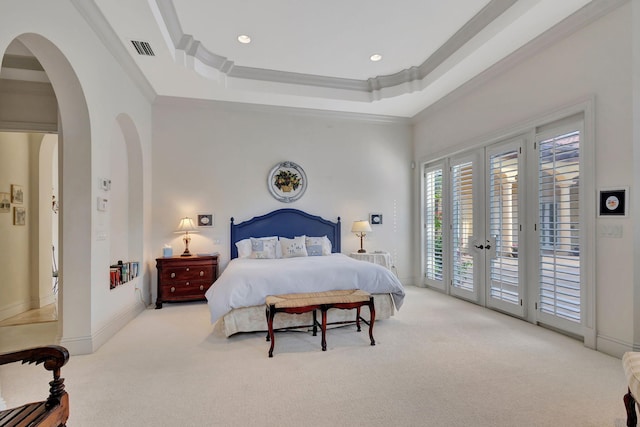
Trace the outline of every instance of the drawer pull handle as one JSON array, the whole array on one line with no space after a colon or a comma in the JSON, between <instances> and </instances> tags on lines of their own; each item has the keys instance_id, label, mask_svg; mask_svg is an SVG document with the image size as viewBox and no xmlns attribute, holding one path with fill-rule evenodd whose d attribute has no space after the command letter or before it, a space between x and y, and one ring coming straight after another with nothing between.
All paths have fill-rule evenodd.
<instances>
[{"instance_id":1,"label":"drawer pull handle","mask_svg":"<svg viewBox=\"0 0 640 427\"><path fill-rule=\"evenodd\" d=\"M187 266L186 271L190 271L190 268L188 267Z\"/></svg>"},{"instance_id":2,"label":"drawer pull handle","mask_svg":"<svg viewBox=\"0 0 640 427\"><path fill-rule=\"evenodd\" d=\"M203 272L205 271L200 271L199 275L201 276L199 277L203 277L205 273Z\"/></svg>"},{"instance_id":3,"label":"drawer pull handle","mask_svg":"<svg viewBox=\"0 0 640 427\"><path fill-rule=\"evenodd\" d=\"M199 287L201 291L204 290L204 286L203 285L199 285L201 286Z\"/></svg>"},{"instance_id":4,"label":"drawer pull handle","mask_svg":"<svg viewBox=\"0 0 640 427\"><path fill-rule=\"evenodd\" d=\"M175 287L171 287L170 290L172 293L175 292Z\"/></svg>"},{"instance_id":5,"label":"drawer pull handle","mask_svg":"<svg viewBox=\"0 0 640 427\"><path fill-rule=\"evenodd\" d=\"M175 278L176 275L173 271L170 275L171 278Z\"/></svg>"},{"instance_id":6,"label":"drawer pull handle","mask_svg":"<svg viewBox=\"0 0 640 427\"><path fill-rule=\"evenodd\" d=\"M191 283L187 281L186 284L186 286L189 286L190 284Z\"/></svg>"}]
</instances>

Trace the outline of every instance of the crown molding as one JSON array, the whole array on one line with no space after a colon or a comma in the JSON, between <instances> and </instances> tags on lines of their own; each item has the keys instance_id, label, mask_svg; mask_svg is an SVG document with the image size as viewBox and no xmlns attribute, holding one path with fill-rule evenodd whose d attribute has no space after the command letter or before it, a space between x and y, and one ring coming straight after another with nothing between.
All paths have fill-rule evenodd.
<instances>
[{"instance_id":1,"label":"crown molding","mask_svg":"<svg viewBox=\"0 0 640 427\"><path fill-rule=\"evenodd\" d=\"M189 57L214 70L231 78L257 80L263 81L360 92L366 95L368 100L377 100L415 91L420 88L420 82L496 19L517 2L517 0L492 0L449 39L432 55L420 65L407 68L391 75L377 76L366 80L350 79L247 67L235 65L234 61L210 51L203 43L183 31L172 0L155 0L156 9L165 27L173 46L167 46L178 51L182 51ZM383 91L383 89L395 88L400 90Z\"/></svg>"},{"instance_id":2,"label":"crown molding","mask_svg":"<svg viewBox=\"0 0 640 427\"><path fill-rule=\"evenodd\" d=\"M431 115L449 105L532 56L540 52L551 45L567 37L613 11L631 0L609 0L605 1L592 1L545 32L470 80L412 117L411 122L416 123Z\"/></svg>"},{"instance_id":3,"label":"crown molding","mask_svg":"<svg viewBox=\"0 0 640 427\"><path fill-rule=\"evenodd\" d=\"M89 25L106 48L123 68L125 72L134 82L140 89L143 95L149 102L153 102L157 94L149 82L135 62L117 35L107 21L102 13L93 0L69 0L72 4Z\"/></svg>"},{"instance_id":4,"label":"crown molding","mask_svg":"<svg viewBox=\"0 0 640 427\"><path fill-rule=\"evenodd\" d=\"M242 112L242 113L253 112L285 115L289 116L310 117L323 119L355 121L382 124L401 125L411 125L411 119L404 117L380 115L361 113L315 109L268 105L227 101L211 100L166 96L159 96L155 99L154 106L166 106L182 108L218 109L223 111Z\"/></svg>"}]
</instances>

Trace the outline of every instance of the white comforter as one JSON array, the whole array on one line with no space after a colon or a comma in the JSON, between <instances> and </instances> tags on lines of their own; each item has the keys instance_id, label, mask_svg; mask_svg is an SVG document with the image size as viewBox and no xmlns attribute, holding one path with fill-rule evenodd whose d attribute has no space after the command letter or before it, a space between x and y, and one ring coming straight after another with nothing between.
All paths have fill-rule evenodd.
<instances>
[{"instance_id":1,"label":"white comforter","mask_svg":"<svg viewBox=\"0 0 640 427\"><path fill-rule=\"evenodd\" d=\"M218 319L233 309L265 304L266 296L279 294L317 292L333 290L358 289L364 290L372 294L390 293L397 310L401 307L405 294L403 286L394 274L385 267L367 262L353 259L343 254L333 254L329 256L320 256L274 259L256 259L240 258L232 260L215 283L205 294L211 314L211 322L215 323Z\"/></svg>"}]
</instances>

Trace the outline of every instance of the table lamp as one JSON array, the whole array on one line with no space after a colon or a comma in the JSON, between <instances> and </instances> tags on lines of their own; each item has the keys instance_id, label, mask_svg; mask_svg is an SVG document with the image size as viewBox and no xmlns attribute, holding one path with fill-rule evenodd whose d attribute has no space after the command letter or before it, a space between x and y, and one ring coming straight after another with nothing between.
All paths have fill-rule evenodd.
<instances>
[{"instance_id":1,"label":"table lamp","mask_svg":"<svg viewBox=\"0 0 640 427\"><path fill-rule=\"evenodd\" d=\"M193 233L199 232L196 228L192 219L188 217L183 217L180 221L178 228L174 233L184 233L183 240L185 244L185 251L180 256L191 256L189 249L189 245L191 238L189 235L190 232Z\"/></svg>"},{"instance_id":2,"label":"table lamp","mask_svg":"<svg viewBox=\"0 0 640 427\"><path fill-rule=\"evenodd\" d=\"M366 251L363 247L363 239L366 235L366 232L372 231L370 224L367 220L362 220L358 221L354 221L351 231L355 233L360 239L360 248L357 253L366 253Z\"/></svg>"}]
</instances>

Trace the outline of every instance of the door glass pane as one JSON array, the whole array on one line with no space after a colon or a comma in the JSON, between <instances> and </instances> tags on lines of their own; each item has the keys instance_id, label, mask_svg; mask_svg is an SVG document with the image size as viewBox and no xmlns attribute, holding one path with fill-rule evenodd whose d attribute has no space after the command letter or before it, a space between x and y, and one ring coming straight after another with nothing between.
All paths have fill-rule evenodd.
<instances>
[{"instance_id":1,"label":"door glass pane","mask_svg":"<svg viewBox=\"0 0 640 427\"><path fill-rule=\"evenodd\" d=\"M519 224L518 213L518 148L507 152L490 156L489 199L490 228L489 232L495 246L495 255L490 261L490 296L495 299L514 304L520 304L519 285L518 231Z\"/></svg>"},{"instance_id":2,"label":"door glass pane","mask_svg":"<svg viewBox=\"0 0 640 427\"><path fill-rule=\"evenodd\" d=\"M539 207L540 285L540 311L544 313L575 322L580 322L581 314L580 246L579 241L580 224L579 219L579 189L580 131L575 131L539 141Z\"/></svg>"},{"instance_id":3,"label":"door glass pane","mask_svg":"<svg viewBox=\"0 0 640 427\"><path fill-rule=\"evenodd\" d=\"M426 278L430 280L443 281L443 235L442 222L443 218L442 201L442 168L435 168L425 173L425 237L425 268Z\"/></svg>"},{"instance_id":4,"label":"door glass pane","mask_svg":"<svg viewBox=\"0 0 640 427\"><path fill-rule=\"evenodd\" d=\"M453 269L452 286L469 291L474 291L473 253L471 253L470 240L474 233L473 226L473 173L472 162L467 162L452 166L452 239L453 261Z\"/></svg>"}]
</instances>

